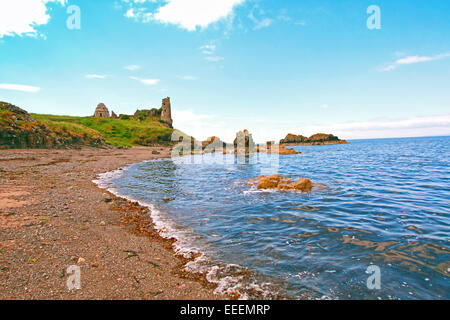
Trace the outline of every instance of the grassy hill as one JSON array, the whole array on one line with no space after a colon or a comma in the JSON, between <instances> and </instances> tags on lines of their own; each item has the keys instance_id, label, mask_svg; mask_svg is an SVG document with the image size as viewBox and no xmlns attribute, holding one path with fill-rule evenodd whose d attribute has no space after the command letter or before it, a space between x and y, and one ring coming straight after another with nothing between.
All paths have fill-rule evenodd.
<instances>
[{"instance_id":1,"label":"grassy hill","mask_svg":"<svg viewBox=\"0 0 450 320\"><path fill-rule=\"evenodd\" d=\"M131 117L123 119L45 115L39 114L29 114L24 110L4 102L0 102L0 148L61 148L87 145L92 146L104 146L105 144L122 147L130 147L136 145L151 145L171 142L173 130L163 125L157 118L146 117Z\"/></svg>"},{"instance_id":2,"label":"grassy hill","mask_svg":"<svg viewBox=\"0 0 450 320\"><path fill-rule=\"evenodd\" d=\"M140 120L132 117L129 119L114 119L106 118L84 117L60 116L49 115L31 114L31 116L37 120L50 126L55 125L59 126L76 124L92 129L100 133L105 139L107 144L115 146L129 147L135 145L149 145L170 142L173 129L168 128L155 118L149 118Z\"/></svg>"}]
</instances>

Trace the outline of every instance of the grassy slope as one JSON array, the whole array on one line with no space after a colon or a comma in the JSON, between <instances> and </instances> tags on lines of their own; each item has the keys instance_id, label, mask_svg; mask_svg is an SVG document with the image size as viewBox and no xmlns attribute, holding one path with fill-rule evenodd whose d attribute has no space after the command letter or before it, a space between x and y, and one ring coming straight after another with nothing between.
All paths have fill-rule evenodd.
<instances>
[{"instance_id":1,"label":"grassy slope","mask_svg":"<svg viewBox=\"0 0 450 320\"><path fill-rule=\"evenodd\" d=\"M129 147L135 145L149 145L153 143L158 143L170 141L173 130L164 126L156 119L147 119L140 121L136 119L124 120L87 117L57 116L51 115L30 114L38 121L44 123L51 127L55 127L70 128L70 130L87 130L91 132L95 130L103 135L107 143L111 145Z\"/></svg>"}]
</instances>

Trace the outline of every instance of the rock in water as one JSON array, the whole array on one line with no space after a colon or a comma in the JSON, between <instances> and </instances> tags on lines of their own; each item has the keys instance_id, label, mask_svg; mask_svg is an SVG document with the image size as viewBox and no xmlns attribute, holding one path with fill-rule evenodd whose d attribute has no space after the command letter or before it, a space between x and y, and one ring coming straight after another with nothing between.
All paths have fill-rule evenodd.
<instances>
[{"instance_id":1,"label":"rock in water","mask_svg":"<svg viewBox=\"0 0 450 320\"><path fill-rule=\"evenodd\" d=\"M282 177L278 174L271 176L264 176L264 175L249 181L249 184L257 183L257 188L261 190L277 189L280 191L295 191L308 192L312 190L313 185L310 179L302 178L294 182L290 178Z\"/></svg>"}]
</instances>

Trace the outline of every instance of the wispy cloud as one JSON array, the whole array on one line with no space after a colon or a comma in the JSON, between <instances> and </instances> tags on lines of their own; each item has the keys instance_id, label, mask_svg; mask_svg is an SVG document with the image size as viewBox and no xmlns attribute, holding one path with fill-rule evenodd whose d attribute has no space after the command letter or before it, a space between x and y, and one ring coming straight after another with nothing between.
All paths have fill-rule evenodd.
<instances>
[{"instance_id":1,"label":"wispy cloud","mask_svg":"<svg viewBox=\"0 0 450 320\"><path fill-rule=\"evenodd\" d=\"M40 88L35 86L24 85L14 84L0 84L0 89L7 90L20 91L24 92L35 93L40 91Z\"/></svg>"},{"instance_id":2,"label":"wispy cloud","mask_svg":"<svg viewBox=\"0 0 450 320\"><path fill-rule=\"evenodd\" d=\"M218 62L224 60L224 58L220 56L216 55L215 56L216 52L217 46L214 41L213 41L208 44L206 44L202 46L199 48L201 51L205 56L205 60L212 62Z\"/></svg>"},{"instance_id":3,"label":"wispy cloud","mask_svg":"<svg viewBox=\"0 0 450 320\"><path fill-rule=\"evenodd\" d=\"M153 86L153 85L157 85L160 81L160 79L152 79L140 78L132 76L129 78L140 82L143 84Z\"/></svg>"},{"instance_id":4,"label":"wispy cloud","mask_svg":"<svg viewBox=\"0 0 450 320\"><path fill-rule=\"evenodd\" d=\"M156 3L158 1L150 0L122 0L122 2L128 5L128 9L124 15L125 17L134 19L141 22L147 23L152 21L167 24L172 24L188 31L196 31L198 28L203 29L214 23L231 16L235 7L245 2L247 0L167 0L162 2L160 6L152 10L144 5L148 2Z\"/></svg>"},{"instance_id":5,"label":"wispy cloud","mask_svg":"<svg viewBox=\"0 0 450 320\"><path fill-rule=\"evenodd\" d=\"M209 55L214 54L214 53L216 49L216 45L211 43L212 44L207 44L200 47L200 51L201 50L203 54Z\"/></svg>"},{"instance_id":6,"label":"wispy cloud","mask_svg":"<svg viewBox=\"0 0 450 320\"><path fill-rule=\"evenodd\" d=\"M257 6L255 6L255 7L250 13L248 16L250 20L254 23L254 30L257 30L268 27L275 21L273 19L265 17L263 18L259 18L255 17L254 10L259 7ZM259 10L259 14L262 15L264 14L264 11L260 9Z\"/></svg>"},{"instance_id":7,"label":"wispy cloud","mask_svg":"<svg viewBox=\"0 0 450 320\"><path fill-rule=\"evenodd\" d=\"M0 0L0 38L7 36L29 36L34 37L38 35L37 27L47 24L50 19L50 16L47 11L47 5L50 3L58 3L65 6L66 0Z\"/></svg>"},{"instance_id":8,"label":"wispy cloud","mask_svg":"<svg viewBox=\"0 0 450 320\"><path fill-rule=\"evenodd\" d=\"M329 105L325 104L324 104L319 107L322 109L328 109L329 107Z\"/></svg>"},{"instance_id":9,"label":"wispy cloud","mask_svg":"<svg viewBox=\"0 0 450 320\"><path fill-rule=\"evenodd\" d=\"M138 65L130 65L126 66L123 68L129 71L136 71L140 69L142 67Z\"/></svg>"},{"instance_id":10,"label":"wispy cloud","mask_svg":"<svg viewBox=\"0 0 450 320\"><path fill-rule=\"evenodd\" d=\"M93 74L89 74L85 75L85 78L90 79L104 79L108 76L105 75Z\"/></svg>"},{"instance_id":11,"label":"wispy cloud","mask_svg":"<svg viewBox=\"0 0 450 320\"><path fill-rule=\"evenodd\" d=\"M401 58L390 64L384 66L380 68L379 69L380 72L386 72L394 70L403 65L407 65L420 63L439 60L450 57L450 53L442 53L444 54L440 54L433 56L409 56Z\"/></svg>"}]
</instances>

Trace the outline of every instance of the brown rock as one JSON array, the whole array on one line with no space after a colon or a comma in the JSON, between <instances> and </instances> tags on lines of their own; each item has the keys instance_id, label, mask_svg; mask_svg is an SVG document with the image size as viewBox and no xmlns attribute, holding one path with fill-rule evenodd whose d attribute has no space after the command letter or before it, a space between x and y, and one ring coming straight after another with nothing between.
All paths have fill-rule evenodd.
<instances>
[{"instance_id":1,"label":"brown rock","mask_svg":"<svg viewBox=\"0 0 450 320\"><path fill-rule=\"evenodd\" d=\"M290 178L282 177L278 174L270 176L265 176L263 175L257 178L251 179L249 182L250 186L257 182L257 187L259 190L276 189L283 191L297 191L308 192L312 190L313 185L311 181L306 178L302 178L293 183Z\"/></svg>"},{"instance_id":2,"label":"brown rock","mask_svg":"<svg viewBox=\"0 0 450 320\"><path fill-rule=\"evenodd\" d=\"M292 155L301 154L301 152L298 152L291 148L287 148L283 145L279 145L275 146L271 146L267 153L277 154L284 155Z\"/></svg>"},{"instance_id":3,"label":"brown rock","mask_svg":"<svg viewBox=\"0 0 450 320\"><path fill-rule=\"evenodd\" d=\"M278 187L279 190L286 191L294 190L298 191L307 192L311 191L312 187L312 183L309 179L305 178L302 178L297 181L293 183L287 184L279 184Z\"/></svg>"},{"instance_id":4,"label":"brown rock","mask_svg":"<svg viewBox=\"0 0 450 320\"><path fill-rule=\"evenodd\" d=\"M280 183L281 177L278 173L277 175L269 176L270 177L262 176L260 177L257 186L258 189L276 189Z\"/></svg>"},{"instance_id":5,"label":"brown rock","mask_svg":"<svg viewBox=\"0 0 450 320\"><path fill-rule=\"evenodd\" d=\"M285 139L280 140L280 144L291 143L302 143L307 142L308 138L304 136L300 135L288 134Z\"/></svg>"},{"instance_id":6,"label":"brown rock","mask_svg":"<svg viewBox=\"0 0 450 320\"><path fill-rule=\"evenodd\" d=\"M285 139L280 140L280 144L301 145L312 145L335 144L344 144L348 142L339 139L336 135L319 133L308 138L304 136L300 135L288 134Z\"/></svg>"}]
</instances>

